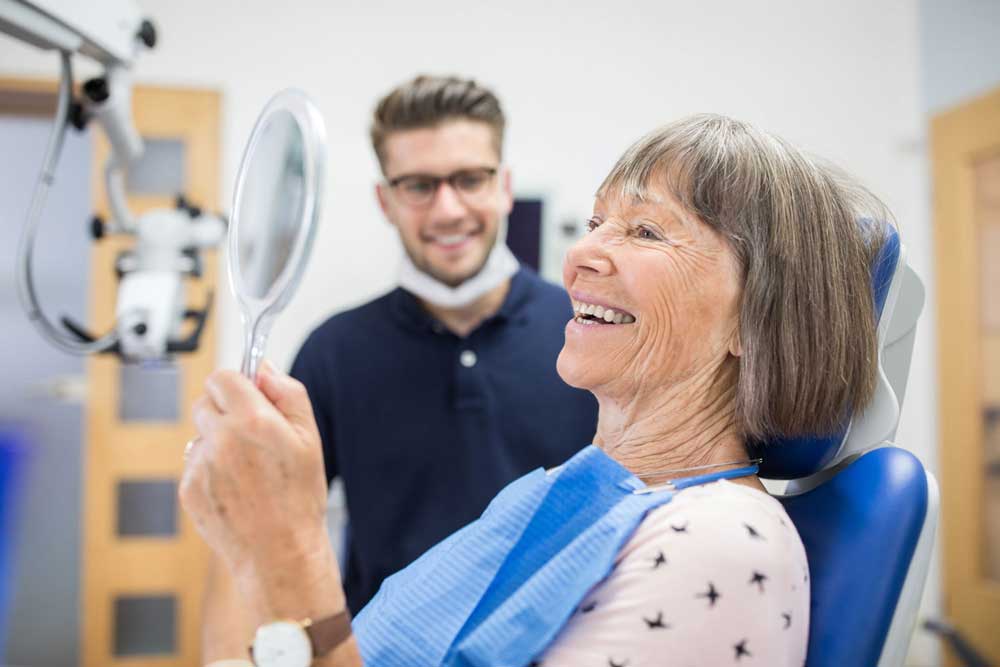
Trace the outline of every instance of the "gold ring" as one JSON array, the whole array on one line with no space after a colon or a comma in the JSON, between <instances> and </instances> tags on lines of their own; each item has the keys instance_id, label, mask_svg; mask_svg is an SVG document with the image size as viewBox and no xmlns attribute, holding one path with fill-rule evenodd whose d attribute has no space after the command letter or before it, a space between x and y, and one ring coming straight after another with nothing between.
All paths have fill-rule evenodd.
<instances>
[{"instance_id":1,"label":"gold ring","mask_svg":"<svg viewBox=\"0 0 1000 667\"><path fill-rule=\"evenodd\" d=\"M188 459L198 438L196 437L188 441L185 446L183 455L185 460Z\"/></svg>"}]
</instances>

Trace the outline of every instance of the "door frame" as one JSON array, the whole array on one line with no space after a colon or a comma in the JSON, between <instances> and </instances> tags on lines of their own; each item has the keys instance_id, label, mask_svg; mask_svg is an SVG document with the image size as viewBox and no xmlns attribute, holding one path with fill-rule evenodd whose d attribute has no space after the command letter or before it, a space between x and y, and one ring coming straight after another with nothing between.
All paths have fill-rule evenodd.
<instances>
[{"instance_id":1,"label":"door frame","mask_svg":"<svg viewBox=\"0 0 1000 667\"><path fill-rule=\"evenodd\" d=\"M984 444L980 381L983 357L981 348L980 299L979 253L974 164L985 156L1000 155L1000 88L931 118L934 246L937 293L937 314L941 482L945 612L951 621L994 661L1000 661L1000 640L995 631L1000 616L1000 582L985 579L984 510Z\"/></svg>"}]
</instances>

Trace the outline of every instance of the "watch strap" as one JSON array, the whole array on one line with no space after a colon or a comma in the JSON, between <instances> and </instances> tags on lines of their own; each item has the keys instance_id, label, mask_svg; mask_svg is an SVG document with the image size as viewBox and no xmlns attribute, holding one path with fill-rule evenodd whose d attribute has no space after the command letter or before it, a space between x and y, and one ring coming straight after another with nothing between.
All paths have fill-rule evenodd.
<instances>
[{"instance_id":1,"label":"watch strap","mask_svg":"<svg viewBox=\"0 0 1000 667\"><path fill-rule=\"evenodd\" d=\"M304 628L312 644L314 657L324 656L349 638L352 633L350 614L345 610L336 614L309 623Z\"/></svg>"}]
</instances>

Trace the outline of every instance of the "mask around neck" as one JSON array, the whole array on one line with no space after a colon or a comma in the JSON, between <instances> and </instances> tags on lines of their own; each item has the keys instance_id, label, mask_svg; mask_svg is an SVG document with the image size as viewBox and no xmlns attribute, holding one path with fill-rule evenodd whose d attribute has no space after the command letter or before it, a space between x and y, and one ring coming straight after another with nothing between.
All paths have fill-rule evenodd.
<instances>
[{"instance_id":1,"label":"mask around neck","mask_svg":"<svg viewBox=\"0 0 1000 667\"><path fill-rule=\"evenodd\" d=\"M399 285L419 298L440 308L455 309L467 307L511 278L518 271L519 263L499 234L497 241L479 273L455 287L451 287L417 268L404 251L398 274Z\"/></svg>"}]
</instances>

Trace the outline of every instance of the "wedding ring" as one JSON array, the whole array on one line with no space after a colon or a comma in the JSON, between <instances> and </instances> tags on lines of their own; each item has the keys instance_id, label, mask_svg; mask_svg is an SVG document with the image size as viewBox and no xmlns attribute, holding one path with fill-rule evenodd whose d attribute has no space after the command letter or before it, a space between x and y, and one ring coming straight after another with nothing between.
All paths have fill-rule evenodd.
<instances>
[{"instance_id":1,"label":"wedding ring","mask_svg":"<svg viewBox=\"0 0 1000 667\"><path fill-rule=\"evenodd\" d=\"M198 438L196 437L188 441L185 446L183 456L185 461L188 459Z\"/></svg>"}]
</instances>

